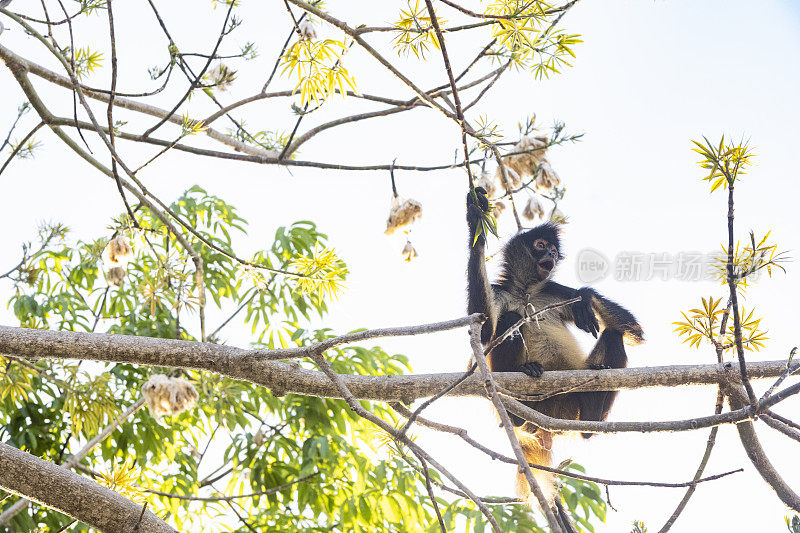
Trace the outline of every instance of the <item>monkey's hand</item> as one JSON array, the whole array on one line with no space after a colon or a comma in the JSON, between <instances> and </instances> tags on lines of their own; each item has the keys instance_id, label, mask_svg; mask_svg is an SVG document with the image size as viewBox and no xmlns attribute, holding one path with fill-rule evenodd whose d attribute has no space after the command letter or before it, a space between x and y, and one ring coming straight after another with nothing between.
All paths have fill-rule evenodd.
<instances>
[{"instance_id":1,"label":"monkey's hand","mask_svg":"<svg viewBox=\"0 0 800 533\"><path fill-rule=\"evenodd\" d=\"M570 305L576 327L587 332L592 334L596 339L599 329L599 323L592 307L592 301L596 293L594 290L588 287L584 287L577 290L577 296L581 296L581 300Z\"/></svg>"},{"instance_id":2,"label":"monkey's hand","mask_svg":"<svg viewBox=\"0 0 800 533\"><path fill-rule=\"evenodd\" d=\"M529 376L535 378L541 377L544 371L543 367L540 363L536 362L528 362L523 364L519 366L519 371L524 373Z\"/></svg>"},{"instance_id":3,"label":"monkey's hand","mask_svg":"<svg viewBox=\"0 0 800 533\"><path fill-rule=\"evenodd\" d=\"M475 195L474 197L472 191L468 192L466 199L467 211L467 220L470 232L470 244L479 242L484 244L485 240L485 235L480 235L476 240L476 235L481 219L485 213L489 212L489 202L485 188L480 187L476 187L474 191Z\"/></svg>"}]
</instances>

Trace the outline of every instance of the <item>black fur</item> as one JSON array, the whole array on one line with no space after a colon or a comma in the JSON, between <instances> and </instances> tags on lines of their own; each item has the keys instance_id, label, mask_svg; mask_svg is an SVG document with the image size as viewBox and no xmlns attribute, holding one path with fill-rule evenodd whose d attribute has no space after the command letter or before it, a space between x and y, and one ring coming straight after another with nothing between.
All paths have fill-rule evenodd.
<instances>
[{"instance_id":1,"label":"black fur","mask_svg":"<svg viewBox=\"0 0 800 533\"><path fill-rule=\"evenodd\" d=\"M484 313L488 319L481 336L485 344L506 331L519 320L530 299L534 298L539 307L579 297L579 301L560 308L548 319L549 333L535 325L524 326L526 333L517 332L494 349L489 358L491 370L500 372L520 371L537 378L545 370L575 368L574 354L552 353L553 346L561 346L556 338L551 339L548 335L571 335L565 326L569 322L599 339L591 352L585 359L584 368L625 368L627 361L623 339L641 343L643 331L634 316L627 310L588 287L574 289L548 280L561 256L559 227L548 223L514 236L504 247L501 271L497 285L490 285L485 272L485 237L473 238L480 215L488 210L489 204L482 189L476 189L477 201L469 193L467 199L467 215L470 231L470 257L468 265L468 313ZM585 420L606 420L616 395L616 390L564 394L539 402L523 402L529 406L549 416ZM515 426L523 424L524 420L509 413ZM537 344L551 350L548 355L537 351ZM535 244L541 238L549 244L543 248L537 248ZM525 339L533 340L533 346L526 345Z\"/></svg>"}]
</instances>

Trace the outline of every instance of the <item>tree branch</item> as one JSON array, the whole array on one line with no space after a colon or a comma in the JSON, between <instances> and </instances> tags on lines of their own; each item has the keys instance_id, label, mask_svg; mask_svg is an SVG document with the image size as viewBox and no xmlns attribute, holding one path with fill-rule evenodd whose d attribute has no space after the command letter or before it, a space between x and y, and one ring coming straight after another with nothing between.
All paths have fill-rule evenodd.
<instances>
[{"instance_id":1,"label":"tree branch","mask_svg":"<svg viewBox=\"0 0 800 533\"><path fill-rule=\"evenodd\" d=\"M277 352L273 350L251 350L209 343L108 334L42 330L0 326L0 352L23 357L63 358L200 369L251 382L270 388L276 396L288 393L341 398L340 394L323 373L278 361L265 361L264 357ZM596 370L549 371L536 381L519 372L495 373L495 379L499 385L514 392L529 394L573 387L575 391L598 390L620 390L659 386L672 386L693 384L717 385L722 378L739 376L732 363ZM347 375L341 377L357 398L367 400L412 402L416 399L432 396L461 376L463 372L451 373L380 376ZM785 361L748 362L748 373L752 379L778 377L785 369ZM485 396L481 379L473 375L450 392L448 396ZM717 423L734 422L748 417L737 418L726 412L712 422ZM617 422L593 422L602 425L621 424ZM697 429L691 427L664 430ZM665 423L647 422L651 425Z\"/></svg>"},{"instance_id":2,"label":"tree branch","mask_svg":"<svg viewBox=\"0 0 800 533\"><path fill-rule=\"evenodd\" d=\"M137 527L142 531L157 533L177 533L174 529L153 514L111 490L66 469L17 449L4 443L0 443L0 485L3 489L40 503L81 521L106 533L133 533Z\"/></svg>"}]
</instances>

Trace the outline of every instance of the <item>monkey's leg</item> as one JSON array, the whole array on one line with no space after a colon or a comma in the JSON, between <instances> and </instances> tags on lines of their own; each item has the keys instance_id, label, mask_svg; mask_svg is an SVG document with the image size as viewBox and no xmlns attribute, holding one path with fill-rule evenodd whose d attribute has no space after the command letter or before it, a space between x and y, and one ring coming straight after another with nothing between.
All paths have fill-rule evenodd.
<instances>
[{"instance_id":1,"label":"monkey's leg","mask_svg":"<svg viewBox=\"0 0 800 533\"><path fill-rule=\"evenodd\" d=\"M507 338L490 353L489 360L490 367L493 372L511 372L522 371L520 364L524 359L524 353L525 349L524 342L520 333L516 332ZM513 311L509 311L502 314L498 320L496 330L496 336L500 336L521 319L521 315ZM513 425L517 427L523 424L525 420L508 411L508 413Z\"/></svg>"},{"instance_id":2,"label":"monkey's leg","mask_svg":"<svg viewBox=\"0 0 800 533\"><path fill-rule=\"evenodd\" d=\"M601 335L587 360L588 367L596 369L609 368L625 368L627 364L627 357L624 346L622 333L606 328ZM580 403L580 420L602 421L606 419L616 397L618 391L592 391L576 393ZM586 439L593 434L582 434Z\"/></svg>"}]
</instances>

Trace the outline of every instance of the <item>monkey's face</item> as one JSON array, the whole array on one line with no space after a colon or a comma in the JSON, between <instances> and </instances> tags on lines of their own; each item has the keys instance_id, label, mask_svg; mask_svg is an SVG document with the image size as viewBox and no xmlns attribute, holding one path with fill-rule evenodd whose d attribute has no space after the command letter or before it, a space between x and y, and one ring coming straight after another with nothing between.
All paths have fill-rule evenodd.
<instances>
[{"instance_id":1,"label":"monkey's face","mask_svg":"<svg viewBox=\"0 0 800 533\"><path fill-rule=\"evenodd\" d=\"M536 264L536 270L539 278L543 280L549 277L556 265L559 259L559 253L557 247L545 239L539 238L534 241L532 253Z\"/></svg>"}]
</instances>

